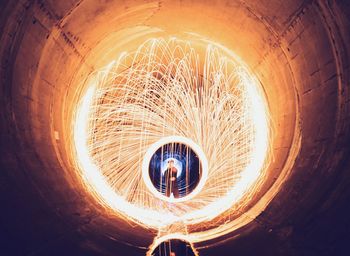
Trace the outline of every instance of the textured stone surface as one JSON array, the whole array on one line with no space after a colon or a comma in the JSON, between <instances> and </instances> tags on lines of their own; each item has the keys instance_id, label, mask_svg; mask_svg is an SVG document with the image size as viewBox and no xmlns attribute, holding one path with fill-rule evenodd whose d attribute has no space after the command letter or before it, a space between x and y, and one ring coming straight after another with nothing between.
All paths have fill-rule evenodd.
<instances>
[{"instance_id":1,"label":"textured stone surface","mask_svg":"<svg viewBox=\"0 0 350 256\"><path fill-rule=\"evenodd\" d=\"M208 248L212 241L198 245L201 255L348 255L350 236L349 208L350 192L349 157L350 143L349 43L350 35L350 6L347 0L256 1L252 0L210 1L110 1L86 0L52 1L21 0L17 1L0 1L0 168L0 255L144 255L147 247L152 241L152 232L129 224L109 215L87 194L73 172L64 144L67 136L65 114L70 108L77 90L75 81L82 79L94 69L106 63L113 54L103 50L116 44L118 32L137 27L160 27L170 34L187 29L219 41L240 55L257 75L269 99L276 132L274 143L275 160L271 164L266 190L272 185L284 166L289 153L296 125L300 128L301 146L294 163L289 163L290 173L275 197L264 211L247 226L226 237L227 241ZM138 244L142 249L125 244Z\"/></svg>"}]
</instances>

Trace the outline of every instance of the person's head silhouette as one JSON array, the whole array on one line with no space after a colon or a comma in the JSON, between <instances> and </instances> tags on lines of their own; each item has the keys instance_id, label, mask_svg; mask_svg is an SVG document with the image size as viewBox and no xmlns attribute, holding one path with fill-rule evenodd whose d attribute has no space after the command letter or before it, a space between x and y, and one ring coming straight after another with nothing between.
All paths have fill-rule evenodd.
<instances>
[{"instance_id":1,"label":"person's head silhouette","mask_svg":"<svg viewBox=\"0 0 350 256\"><path fill-rule=\"evenodd\" d=\"M168 168L170 168L174 167L174 161L175 160L171 159L169 160L168 161Z\"/></svg>"}]
</instances>

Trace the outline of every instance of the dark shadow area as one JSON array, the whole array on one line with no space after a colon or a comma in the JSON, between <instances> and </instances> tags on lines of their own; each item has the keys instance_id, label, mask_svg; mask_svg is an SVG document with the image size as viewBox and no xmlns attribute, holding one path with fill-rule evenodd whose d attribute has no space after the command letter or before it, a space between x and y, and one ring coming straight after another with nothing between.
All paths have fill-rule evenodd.
<instances>
[{"instance_id":1,"label":"dark shadow area","mask_svg":"<svg viewBox=\"0 0 350 256\"><path fill-rule=\"evenodd\" d=\"M156 247L152 253L152 256L195 256L195 254L190 244L187 242L181 240L175 239L171 240L169 240L161 243Z\"/></svg>"}]
</instances>

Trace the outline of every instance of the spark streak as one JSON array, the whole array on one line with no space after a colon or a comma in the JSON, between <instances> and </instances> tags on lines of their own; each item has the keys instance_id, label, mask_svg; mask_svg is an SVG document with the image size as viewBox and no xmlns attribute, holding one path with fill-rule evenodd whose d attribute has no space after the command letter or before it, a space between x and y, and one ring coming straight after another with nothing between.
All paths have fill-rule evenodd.
<instances>
[{"instance_id":1,"label":"spark streak","mask_svg":"<svg viewBox=\"0 0 350 256\"><path fill-rule=\"evenodd\" d=\"M201 49L196 48L189 42L173 38L168 40L160 39L150 39L133 52L122 54L106 68L92 75L86 93L78 107L74 127L74 144L77 157L77 164L88 187L100 201L123 216L147 227L159 228L176 223L193 224L209 221L238 203L248 190L263 176L264 164L268 151L269 133L266 102L255 79L240 61L229 55L217 45L207 44ZM172 136L186 138L199 146L207 161L207 173L205 182L191 199L177 202L168 202L156 196L147 186L143 177L142 166L147 150L158 141Z\"/></svg>"}]
</instances>

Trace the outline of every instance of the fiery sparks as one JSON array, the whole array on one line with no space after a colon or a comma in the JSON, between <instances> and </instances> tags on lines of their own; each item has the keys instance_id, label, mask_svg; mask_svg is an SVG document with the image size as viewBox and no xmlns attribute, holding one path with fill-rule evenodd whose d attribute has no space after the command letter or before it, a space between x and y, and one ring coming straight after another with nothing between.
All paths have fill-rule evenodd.
<instances>
[{"instance_id":1,"label":"fiery sparks","mask_svg":"<svg viewBox=\"0 0 350 256\"><path fill-rule=\"evenodd\" d=\"M175 223L196 224L213 219L235 205L263 174L264 165L268 151L269 134L266 102L257 82L241 62L218 45L203 42L194 44L174 38L167 40L159 38L146 41L133 52L123 53L107 67L91 75L86 92L77 108L73 134L77 163L88 188L99 200L125 218L151 228L161 228ZM195 193L184 200L170 201L155 195L147 181L147 162L149 149L161 141L170 138L180 138L192 143L204 160L204 176ZM185 227L182 233L186 234Z\"/></svg>"}]
</instances>

